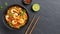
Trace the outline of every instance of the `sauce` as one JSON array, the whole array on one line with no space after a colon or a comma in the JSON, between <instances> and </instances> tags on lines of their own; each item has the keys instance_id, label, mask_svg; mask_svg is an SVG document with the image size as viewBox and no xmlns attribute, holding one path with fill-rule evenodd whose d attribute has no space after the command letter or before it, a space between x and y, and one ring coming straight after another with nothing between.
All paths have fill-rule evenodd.
<instances>
[{"instance_id":1,"label":"sauce","mask_svg":"<svg viewBox=\"0 0 60 34\"><path fill-rule=\"evenodd\" d=\"M26 4L30 4L32 0L24 0L25 5Z\"/></svg>"}]
</instances>

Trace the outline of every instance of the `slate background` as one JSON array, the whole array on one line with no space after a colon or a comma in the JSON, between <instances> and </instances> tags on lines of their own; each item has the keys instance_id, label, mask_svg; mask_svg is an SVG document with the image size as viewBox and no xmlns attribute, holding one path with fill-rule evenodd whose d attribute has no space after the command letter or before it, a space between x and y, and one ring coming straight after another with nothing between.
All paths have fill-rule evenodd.
<instances>
[{"instance_id":1,"label":"slate background","mask_svg":"<svg viewBox=\"0 0 60 34\"><path fill-rule=\"evenodd\" d=\"M26 29L30 23L34 14L35 16L37 13L37 16L42 16L42 17L38 22L38 23L32 33L33 34L60 34L60 0L32 0L32 3L29 5L25 5L24 6L21 1L23 0L0 0L0 5L4 6L3 7L3 10L0 10L0 34L24 34L24 33ZM26 7L26 8L28 11L30 18L29 16L29 20L26 26L25 26L19 30L11 30L4 25L3 19L2 16L3 18L3 13L4 13L6 8L8 7L3 4L6 2L8 2L8 6L15 4L23 5L24 7ZM39 3L41 6L41 10L38 12L33 12L31 9L32 4L34 4L35 3Z\"/></svg>"}]
</instances>

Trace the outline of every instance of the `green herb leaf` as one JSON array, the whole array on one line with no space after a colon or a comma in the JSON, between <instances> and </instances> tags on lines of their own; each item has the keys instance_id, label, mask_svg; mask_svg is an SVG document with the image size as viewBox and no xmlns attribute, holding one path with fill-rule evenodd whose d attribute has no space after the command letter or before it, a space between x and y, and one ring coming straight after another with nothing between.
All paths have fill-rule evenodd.
<instances>
[{"instance_id":1,"label":"green herb leaf","mask_svg":"<svg viewBox=\"0 0 60 34\"><path fill-rule=\"evenodd\" d=\"M22 12L20 14L22 17L26 11L25 9L22 9Z\"/></svg>"},{"instance_id":2,"label":"green herb leaf","mask_svg":"<svg viewBox=\"0 0 60 34\"><path fill-rule=\"evenodd\" d=\"M21 10L24 12L26 12L26 10L24 9Z\"/></svg>"},{"instance_id":3,"label":"green herb leaf","mask_svg":"<svg viewBox=\"0 0 60 34\"><path fill-rule=\"evenodd\" d=\"M10 21L9 25L12 27L13 27L13 25Z\"/></svg>"},{"instance_id":4,"label":"green herb leaf","mask_svg":"<svg viewBox=\"0 0 60 34\"><path fill-rule=\"evenodd\" d=\"M5 6L8 6L8 4L9 3L5 2Z\"/></svg>"},{"instance_id":5,"label":"green herb leaf","mask_svg":"<svg viewBox=\"0 0 60 34\"><path fill-rule=\"evenodd\" d=\"M3 8L0 4L0 9L2 9Z\"/></svg>"},{"instance_id":6,"label":"green herb leaf","mask_svg":"<svg viewBox=\"0 0 60 34\"><path fill-rule=\"evenodd\" d=\"M22 11L20 14L21 16L25 14L23 13Z\"/></svg>"},{"instance_id":7,"label":"green herb leaf","mask_svg":"<svg viewBox=\"0 0 60 34\"><path fill-rule=\"evenodd\" d=\"M8 15L13 16L13 14L11 13Z\"/></svg>"}]
</instances>

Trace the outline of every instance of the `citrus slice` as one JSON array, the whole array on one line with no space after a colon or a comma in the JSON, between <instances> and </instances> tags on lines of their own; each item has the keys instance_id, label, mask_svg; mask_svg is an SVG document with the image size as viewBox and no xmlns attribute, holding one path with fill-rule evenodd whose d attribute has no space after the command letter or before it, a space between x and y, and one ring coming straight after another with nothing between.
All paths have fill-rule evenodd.
<instances>
[{"instance_id":1,"label":"citrus slice","mask_svg":"<svg viewBox=\"0 0 60 34\"><path fill-rule=\"evenodd\" d=\"M39 11L40 9L40 5L37 3L35 3L35 5L34 3L32 7L33 11Z\"/></svg>"}]
</instances>

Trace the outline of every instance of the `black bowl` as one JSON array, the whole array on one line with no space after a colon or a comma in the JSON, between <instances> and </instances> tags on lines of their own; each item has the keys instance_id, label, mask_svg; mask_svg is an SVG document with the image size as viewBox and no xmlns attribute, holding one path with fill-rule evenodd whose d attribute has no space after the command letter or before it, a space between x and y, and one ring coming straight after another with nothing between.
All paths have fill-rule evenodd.
<instances>
[{"instance_id":1,"label":"black bowl","mask_svg":"<svg viewBox=\"0 0 60 34\"><path fill-rule=\"evenodd\" d=\"M7 15L7 10L11 7L17 6L23 8L21 9L25 9L28 16L27 23L29 19L29 16L26 8L21 5L15 4L13 5L12 5L8 7L7 8L3 14L3 21L5 25L6 26L10 29L14 30L18 30L20 29L16 29L7 24L7 22L5 18L6 13ZM25 26L27 24L26 22ZM22 25L22 27L23 27L23 26Z\"/></svg>"}]
</instances>

